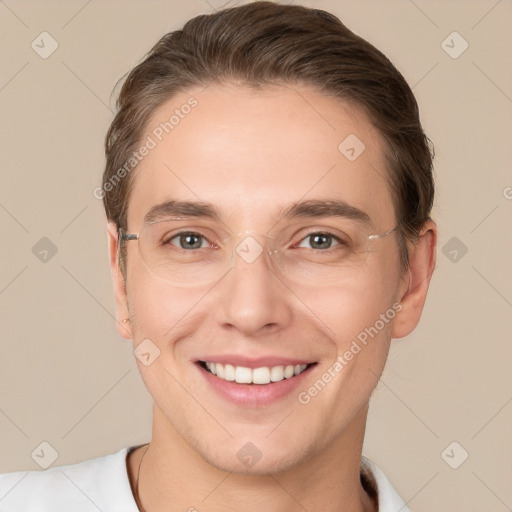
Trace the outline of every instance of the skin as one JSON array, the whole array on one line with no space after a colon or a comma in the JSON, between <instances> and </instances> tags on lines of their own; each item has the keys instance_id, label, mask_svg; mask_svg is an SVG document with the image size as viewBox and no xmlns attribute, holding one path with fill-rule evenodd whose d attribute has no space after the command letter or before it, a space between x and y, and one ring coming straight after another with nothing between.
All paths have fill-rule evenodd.
<instances>
[{"instance_id":1,"label":"skin","mask_svg":"<svg viewBox=\"0 0 512 512\"><path fill-rule=\"evenodd\" d=\"M141 260L137 241L128 243L126 284L117 263L117 237L115 225L109 223L110 259L116 299L118 321L130 318L118 331L135 346L148 337L162 352L149 367L136 360L145 384L154 401L152 438L140 471L140 506L150 512L187 510L230 511L241 510L278 512L324 510L368 512L377 509L359 482L359 465L370 397L383 370L392 338L407 336L418 324L435 264L436 225L428 221L417 244L410 246L410 268L400 275L396 235L379 240L362 267L344 275L341 281L320 286L284 282L276 277L262 257L249 265L239 258L231 271L214 286L177 287L150 274ZM169 198L213 203L222 211L222 220L235 234L249 230L264 235L275 225L281 207L305 198L339 198L366 211L381 233L395 226L396 220L385 176L382 139L367 117L357 108L303 86L275 86L256 91L230 83L179 93L155 111L146 135L192 95L199 103L144 159L135 171L128 211L128 231L135 234L142 229L145 212ZM279 355L318 362L298 391L307 390L349 347L356 335L374 322L395 303L400 303L403 309L306 406L298 402L296 391L260 409L237 407L216 394L201 376L194 362L203 354ZM338 151L338 144L352 133L365 143L366 149L353 163ZM236 454L248 441L257 446L263 457L250 469L242 464ZM127 461L132 486L145 447L134 451ZM333 219L305 219L304 227L329 227Z\"/></svg>"}]
</instances>

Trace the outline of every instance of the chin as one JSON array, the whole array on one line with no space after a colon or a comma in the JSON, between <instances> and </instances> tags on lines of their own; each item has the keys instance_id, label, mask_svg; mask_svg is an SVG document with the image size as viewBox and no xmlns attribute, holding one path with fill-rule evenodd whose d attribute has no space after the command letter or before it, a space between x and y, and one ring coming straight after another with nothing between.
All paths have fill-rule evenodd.
<instances>
[{"instance_id":1,"label":"chin","mask_svg":"<svg viewBox=\"0 0 512 512\"><path fill-rule=\"evenodd\" d=\"M261 458L251 466L250 463L244 463L239 460L236 454L231 457L212 457L210 456L206 458L207 462L218 469L227 472L239 475L252 476L266 476L270 474L276 474L288 471L294 467L299 463L299 457L295 454L293 456L280 456L276 457L275 455L267 456L263 452Z\"/></svg>"},{"instance_id":2,"label":"chin","mask_svg":"<svg viewBox=\"0 0 512 512\"><path fill-rule=\"evenodd\" d=\"M302 440L298 440L298 445L285 445L281 443L273 443L263 439L261 441L257 440L253 442L245 438L243 441L233 439L222 447L222 451L217 447L212 451L206 447L198 452L206 462L217 469L234 474L242 475L261 476L285 472L301 464L315 452L314 447L310 445L309 450Z\"/></svg>"}]
</instances>

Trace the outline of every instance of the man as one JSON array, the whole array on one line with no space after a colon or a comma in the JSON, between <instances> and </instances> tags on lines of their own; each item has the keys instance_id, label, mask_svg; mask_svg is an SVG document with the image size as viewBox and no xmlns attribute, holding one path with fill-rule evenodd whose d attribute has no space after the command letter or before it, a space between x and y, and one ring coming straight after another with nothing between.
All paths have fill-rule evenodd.
<instances>
[{"instance_id":1,"label":"man","mask_svg":"<svg viewBox=\"0 0 512 512\"><path fill-rule=\"evenodd\" d=\"M403 77L378 50L348 30L331 14L302 7L258 2L192 19L182 30L166 35L127 77L118 101L118 112L105 139L107 162L101 190L107 215L111 263L120 335L133 341L141 376L154 401L152 439L148 445L126 448L112 455L38 473L14 472L0 478L0 503L6 511L30 510L253 511L325 510L359 512L408 510L381 470L361 454L370 397L383 370L392 338L407 336L418 324L435 264L436 226L429 217L433 199L432 156L419 120L417 104Z\"/></svg>"}]
</instances>

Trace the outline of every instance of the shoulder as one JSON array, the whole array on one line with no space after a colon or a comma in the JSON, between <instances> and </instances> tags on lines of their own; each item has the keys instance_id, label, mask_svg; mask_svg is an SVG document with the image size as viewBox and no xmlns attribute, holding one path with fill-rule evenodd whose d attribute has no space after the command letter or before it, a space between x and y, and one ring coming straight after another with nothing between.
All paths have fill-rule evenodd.
<instances>
[{"instance_id":1,"label":"shoulder","mask_svg":"<svg viewBox=\"0 0 512 512\"><path fill-rule=\"evenodd\" d=\"M399 510L402 512L411 512L406 504L394 488L380 467L379 467L371 460L362 455L360 465L361 481L364 487L372 498L376 499L378 503L378 512L395 512Z\"/></svg>"},{"instance_id":2,"label":"shoulder","mask_svg":"<svg viewBox=\"0 0 512 512\"><path fill-rule=\"evenodd\" d=\"M5 512L70 512L108 511L125 512L138 512L131 490L126 468L126 457L130 447L126 447L115 453L68 465L56 466L43 471L29 470L0 474L0 511Z\"/></svg>"}]
</instances>

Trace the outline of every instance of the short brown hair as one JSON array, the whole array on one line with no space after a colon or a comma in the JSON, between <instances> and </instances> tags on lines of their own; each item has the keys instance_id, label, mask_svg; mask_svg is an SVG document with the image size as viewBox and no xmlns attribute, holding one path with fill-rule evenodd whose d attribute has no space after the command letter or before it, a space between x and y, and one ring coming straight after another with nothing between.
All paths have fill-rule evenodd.
<instances>
[{"instance_id":1,"label":"short brown hair","mask_svg":"<svg viewBox=\"0 0 512 512\"><path fill-rule=\"evenodd\" d=\"M434 183L432 171L433 146L421 127L417 102L405 79L384 54L368 42L351 31L335 16L325 11L296 5L283 5L267 1L258 1L192 18L182 29L164 35L145 57L128 75L121 89L117 102L117 113L107 133L105 142L106 166L103 176L103 200L108 220L116 223L118 229L126 230L128 202L132 180L130 174L112 185L113 181L140 143L150 117L158 107L177 93L189 87L220 83L234 82L257 88L272 84L303 84L312 86L321 93L353 103L364 110L385 141L385 158L388 168L387 176L397 220L401 270L408 269L407 240L416 241L425 223L429 220L434 198ZM124 257L121 253L121 266L124 273Z\"/></svg>"}]
</instances>

